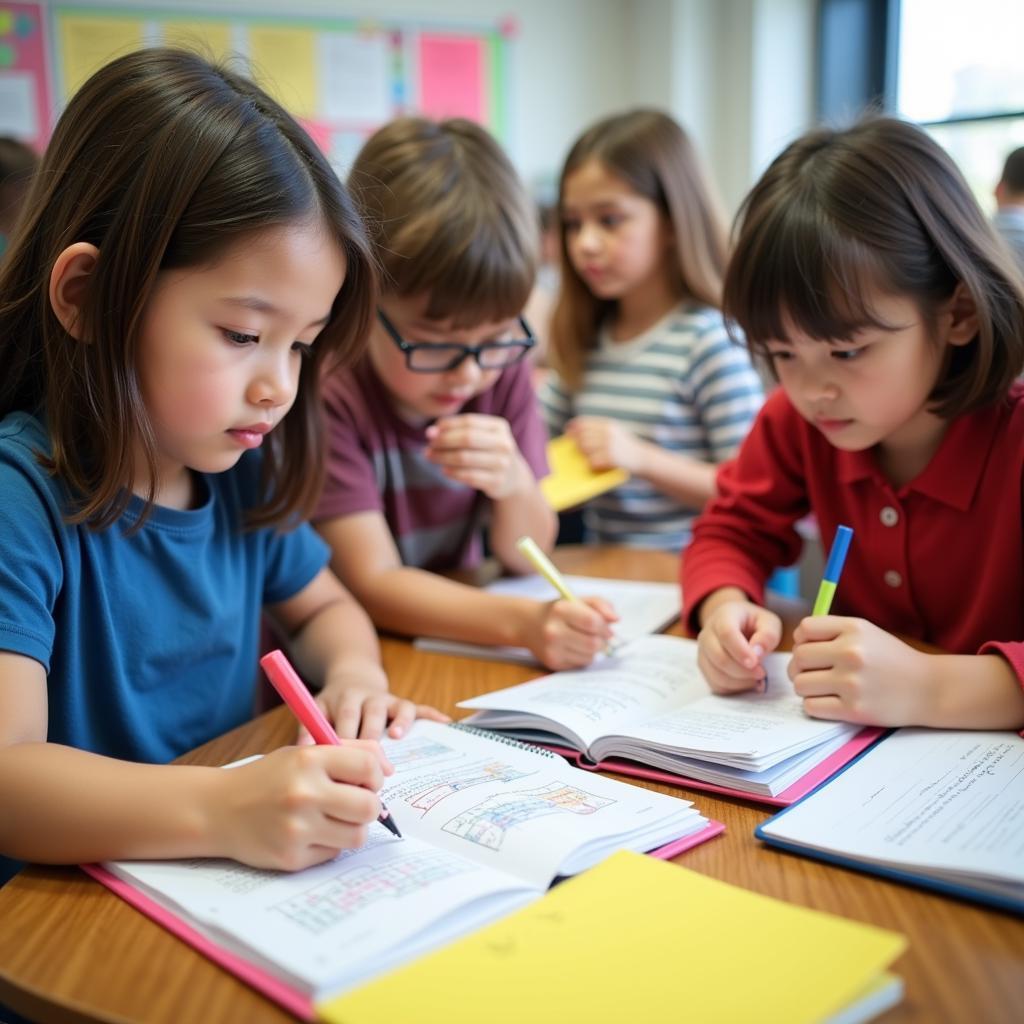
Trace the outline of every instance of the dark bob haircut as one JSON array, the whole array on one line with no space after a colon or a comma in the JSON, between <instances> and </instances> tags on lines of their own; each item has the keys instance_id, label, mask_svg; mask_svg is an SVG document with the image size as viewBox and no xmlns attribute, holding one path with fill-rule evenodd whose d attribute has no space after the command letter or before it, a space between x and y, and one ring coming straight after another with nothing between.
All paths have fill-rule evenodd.
<instances>
[{"instance_id":1,"label":"dark bob haircut","mask_svg":"<svg viewBox=\"0 0 1024 1024\"><path fill-rule=\"evenodd\" d=\"M851 339L858 330L869 327L889 328L870 307L871 292L906 296L914 300L928 324L933 322L937 308L962 281L977 307L979 327L975 339L964 347L948 347L945 364L928 403L936 414L951 418L1000 400L1024 368L1024 284L950 157L922 129L893 118L871 116L844 130L817 129L804 135L779 155L746 198L739 212L735 246L726 276L723 303L726 316L742 329L753 351L763 355L770 340L786 340L786 326L825 342Z\"/></svg>"}]
</instances>

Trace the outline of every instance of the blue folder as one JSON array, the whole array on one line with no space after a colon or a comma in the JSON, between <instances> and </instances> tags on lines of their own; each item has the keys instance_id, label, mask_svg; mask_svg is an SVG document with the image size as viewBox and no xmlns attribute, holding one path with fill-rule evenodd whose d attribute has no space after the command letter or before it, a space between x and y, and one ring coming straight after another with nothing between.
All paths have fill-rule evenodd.
<instances>
[{"instance_id":1,"label":"blue folder","mask_svg":"<svg viewBox=\"0 0 1024 1024\"><path fill-rule=\"evenodd\" d=\"M984 904L1018 915L1024 915L1024 899L987 892L970 885L954 883L910 870L894 868L863 861L855 857L813 849L791 841L779 839L764 832L766 826L794 810L829 785L887 740L883 739L869 747L840 770L798 801L769 818L755 829L754 835L768 845L785 851L828 863L872 874L898 882L936 891L949 896Z\"/></svg>"}]
</instances>

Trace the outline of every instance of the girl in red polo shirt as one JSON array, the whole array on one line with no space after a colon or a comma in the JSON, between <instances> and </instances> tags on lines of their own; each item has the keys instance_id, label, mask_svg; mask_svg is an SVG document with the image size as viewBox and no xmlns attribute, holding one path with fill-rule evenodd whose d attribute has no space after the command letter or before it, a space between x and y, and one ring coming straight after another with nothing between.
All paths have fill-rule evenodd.
<instances>
[{"instance_id":1,"label":"girl in red polo shirt","mask_svg":"<svg viewBox=\"0 0 1024 1024\"><path fill-rule=\"evenodd\" d=\"M764 655L780 643L781 620L761 605L764 582L772 568L793 563L802 543L793 525L809 512L815 513L827 546L841 522L855 529L833 614L804 619L796 629L790 675L809 715L871 724L995 729L1024 727L1024 385L1024 284L951 159L926 134L910 124L876 116L844 131L815 130L790 145L773 163L743 204L740 231L725 283L724 308L780 382L736 458L719 471L718 495L698 522L682 568L687 621L699 634L700 664L713 689L726 694L762 686ZM949 654L927 654L910 647L894 634L936 645Z\"/></svg>"}]
</instances>

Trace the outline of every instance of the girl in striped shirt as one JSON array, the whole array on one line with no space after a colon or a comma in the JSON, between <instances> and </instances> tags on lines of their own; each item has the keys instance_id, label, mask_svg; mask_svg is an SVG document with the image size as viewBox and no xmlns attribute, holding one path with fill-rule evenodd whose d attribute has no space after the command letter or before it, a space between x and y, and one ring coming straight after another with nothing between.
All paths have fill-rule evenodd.
<instances>
[{"instance_id":1,"label":"girl in striped shirt","mask_svg":"<svg viewBox=\"0 0 1024 1024\"><path fill-rule=\"evenodd\" d=\"M745 349L729 338L719 306L727 252L726 231L690 140L674 119L654 110L637 110L603 119L585 132L570 150L561 175L559 205L562 228L563 281L551 328L552 372L540 392L549 433L573 435L594 469L623 468L632 475L627 482L590 503L583 512L588 540L678 551L688 542L693 519L715 492L716 465L731 456L745 436L763 400L762 387Z\"/></svg>"}]
</instances>

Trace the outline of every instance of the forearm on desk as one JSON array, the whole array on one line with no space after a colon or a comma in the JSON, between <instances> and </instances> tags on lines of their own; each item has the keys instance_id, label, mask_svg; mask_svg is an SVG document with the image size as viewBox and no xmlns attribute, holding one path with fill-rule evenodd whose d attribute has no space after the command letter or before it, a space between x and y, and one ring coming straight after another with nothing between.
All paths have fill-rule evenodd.
<instances>
[{"instance_id":1,"label":"forearm on desk","mask_svg":"<svg viewBox=\"0 0 1024 1024\"><path fill-rule=\"evenodd\" d=\"M486 645L522 644L529 626L542 615L544 605L532 600L488 593L478 588L417 568L403 566L383 571L358 584L358 595L378 628L413 636L428 636Z\"/></svg>"},{"instance_id":2,"label":"forearm on desk","mask_svg":"<svg viewBox=\"0 0 1024 1024\"><path fill-rule=\"evenodd\" d=\"M218 769L190 766L160 766L124 762L53 743L29 742L0 748L0 852L17 859L47 863L75 863L109 859L141 859L224 855L214 839L212 801Z\"/></svg>"}]
</instances>

